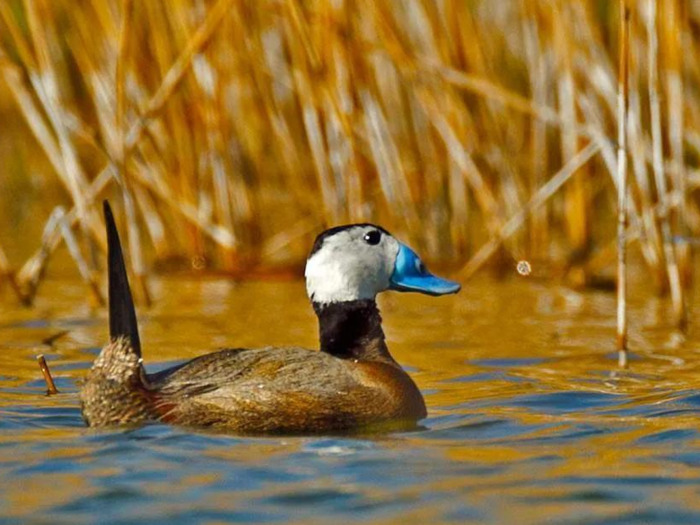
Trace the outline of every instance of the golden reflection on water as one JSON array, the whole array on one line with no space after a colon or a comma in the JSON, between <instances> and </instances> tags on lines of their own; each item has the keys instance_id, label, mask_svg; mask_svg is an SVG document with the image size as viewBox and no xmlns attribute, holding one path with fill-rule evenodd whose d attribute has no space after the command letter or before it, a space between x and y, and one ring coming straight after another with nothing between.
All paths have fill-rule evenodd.
<instances>
[{"instance_id":1,"label":"golden reflection on water","mask_svg":"<svg viewBox=\"0 0 700 525\"><path fill-rule=\"evenodd\" d=\"M665 301L640 295L631 297L631 369L618 371L614 353L614 295L603 293L581 293L531 280L516 279L503 282L485 280L469 284L457 297L432 298L408 294L386 294L380 302L390 348L396 359L409 369L425 395L430 414L424 430L396 435L292 438L237 438L156 426L117 432L96 432L82 427L76 393L77 385L107 337L106 312L89 310L80 283L48 280L36 309L15 308L5 296L0 327L0 511L6 518L92 521L109 507L129 521L136 516L172 516L174 521L203 517L212 521L309 521L347 518L354 508L354 518L378 523L404 520L521 522L616 519L644 522L655 516L692 521L700 512L696 489L700 467L698 337L695 329L686 338L668 331ZM303 283L234 283L224 280L193 281L170 277L154 283L155 307L139 311L145 361L154 368L222 347L280 345L316 346L316 321L306 300ZM45 353L62 394L48 398L34 356ZM49 346L41 343L65 329L66 333Z\"/></svg>"}]
</instances>

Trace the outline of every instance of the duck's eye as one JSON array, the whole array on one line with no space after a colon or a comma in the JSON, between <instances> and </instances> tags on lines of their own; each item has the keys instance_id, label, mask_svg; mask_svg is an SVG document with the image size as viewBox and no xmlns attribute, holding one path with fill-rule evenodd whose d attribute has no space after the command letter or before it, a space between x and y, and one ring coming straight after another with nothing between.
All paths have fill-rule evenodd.
<instances>
[{"instance_id":1,"label":"duck's eye","mask_svg":"<svg viewBox=\"0 0 700 525\"><path fill-rule=\"evenodd\" d=\"M424 264L420 259L416 259L415 263L415 267L419 274L425 274L427 270Z\"/></svg>"},{"instance_id":2,"label":"duck's eye","mask_svg":"<svg viewBox=\"0 0 700 525\"><path fill-rule=\"evenodd\" d=\"M371 245L376 245L380 242L381 238L381 234L378 230L373 230L366 233L363 238L365 242L366 242Z\"/></svg>"}]
</instances>

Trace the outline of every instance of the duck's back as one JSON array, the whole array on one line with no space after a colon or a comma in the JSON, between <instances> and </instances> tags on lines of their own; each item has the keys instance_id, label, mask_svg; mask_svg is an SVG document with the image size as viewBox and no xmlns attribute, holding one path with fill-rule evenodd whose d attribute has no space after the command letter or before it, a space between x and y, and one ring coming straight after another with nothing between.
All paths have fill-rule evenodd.
<instances>
[{"instance_id":1,"label":"duck's back","mask_svg":"<svg viewBox=\"0 0 700 525\"><path fill-rule=\"evenodd\" d=\"M419 391L408 375L394 362L348 360L338 358L323 352L299 348L261 348L257 349L229 349L202 356L170 370L149 376L148 381L154 406L159 418L164 421L191 426L206 426L248 432L303 432L360 427L387 420L415 420L425 416L425 407Z\"/></svg>"}]
</instances>

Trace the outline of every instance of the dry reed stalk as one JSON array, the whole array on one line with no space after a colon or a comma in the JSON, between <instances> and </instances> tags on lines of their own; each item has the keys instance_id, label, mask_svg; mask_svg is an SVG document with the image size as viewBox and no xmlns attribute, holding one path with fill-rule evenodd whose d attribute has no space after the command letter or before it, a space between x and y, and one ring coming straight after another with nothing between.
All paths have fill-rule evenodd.
<instances>
[{"instance_id":1,"label":"dry reed stalk","mask_svg":"<svg viewBox=\"0 0 700 525\"><path fill-rule=\"evenodd\" d=\"M606 266L609 266L616 261L617 253L617 235L614 238L596 251L591 257L587 263L587 270L589 274L595 274L603 271ZM639 242L641 246L648 244L644 224L640 221L629 221L630 223L626 229L625 236L628 246L635 242ZM680 194L677 192L671 192L668 197L669 206L678 206L680 199ZM652 206L650 211L654 214L658 213L660 206L658 202ZM700 186L694 184L690 184L689 189ZM685 242L694 242L692 238Z\"/></svg>"},{"instance_id":2,"label":"dry reed stalk","mask_svg":"<svg viewBox=\"0 0 700 525\"><path fill-rule=\"evenodd\" d=\"M408 186L398 150L396 145L387 129L387 120L376 99L367 91L362 91L360 95L365 114L365 124L371 151L377 167L381 189L386 199L392 208L392 213L400 215L409 231L416 231L420 222L415 210L412 197Z\"/></svg>"},{"instance_id":3,"label":"dry reed stalk","mask_svg":"<svg viewBox=\"0 0 700 525\"><path fill-rule=\"evenodd\" d=\"M406 96L407 102L406 117L408 121L405 151L413 153L408 159L408 171L423 174L422 180L416 181L423 202L419 202L421 216L425 218L422 227L424 242L422 249L428 258L452 258L458 260L470 251L470 215L473 205L468 188L470 182L464 175L464 164L460 165L444 140L437 140L433 123L418 90L408 87ZM473 41L465 40L459 26L469 23L469 17L464 5L451 1L445 3L447 32L433 29L431 38L438 38L444 35L441 50L445 61L463 63L466 56L474 51ZM444 101L439 94L438 99L442 102L441 111L450 111L450 123L458 140L472 147L472 141L468 138L472 133L467 112L460 93L438 79L425 84L426 91L449 94ZM424 84L413 77L414 64L408 64L407 70L402 72L410 86Z\"/></svg>"},{"instance_id":4,"label":"dry reed stalk","mask_svg":"<svg viewBox=\"0 0 700 525\"><path fill-rule=\"evenodd\" d=\"M561 142L560 146L563 159L568 159L573 157L579 148L579 141L575 128L577 122L576 103L577 92L572 71L573 54L572 43L567 34L575 28L566 1L563 5L556 3L553 15L555 49L559 51L559 69L560 73L557 84L558 105L561 124ZM573 258L580 260L588 248L589 242L588 195L589 191L587 181L589 177L586 172L573 177L572 183L564 190L565 225L573 253Z\"/></svg>"},{"instance_id":5,"label":"dry reed stalk","mask_svg":"<svg viewBox=\"0 0 700 525\"><path fill-rule=\"evenodd\" d=\"M617 339L618 361L620 367L628 367L627 326L627 241L625 236L627 225L627 118L628 92L629 34L630 20L630 11L627 5L627 0L619 0L620 31L620 46L618 92L618 135L617 158L618 178L617 182L618 204L618 220L617 224L618 238L617 281Z\"/></svg>"},{"instance_id":6,"label":"dry reed stalk","mask_svg":"<svg viewBox=\"0 0 700 525\"><path fill-rule=\"evenodd\" d=\"M461 118L466 109L450 90L446 90L449 94L444 102L449 106L444 114L449 122L437 123L429 114L426 119L435 126L446 125L442 132L438 131L442 138L451 160L447 168L447 185L448 195L445 204L451 211L450 226L449 246L456 256L466 253L470 236L469 227L470 194L469 190L471 187L474 196L480 205L489 207L484 216L487 226L491 231L502 224L500 212L495 202L495 197L483 181L483 177L469 152L469 137L474 134L470 129L470 124L465 118ZM464 153L463 157L455 148L454 138L463 144ZM448 141L443 140L449 136Z\"/></svg>"},{"instance_id":7,"label":"dry reed stalk","mask_svg":"<svg viewBox=\"0 0 700 525\"><path fill-rule=\"evenodd\" d=\"M87 185L87 180L80 164L77 151L66 125L68 119L64 109L65 105L62 100L55 63L51 58L50 46L56 46L57 36L50 26L48 27L41 23L41 19L49 9L46 0L24 1L30 37L36 58L37 70L29 70L29 79L40 102L57 140L57 146L60 153L62 169L58 174L63 174L64 181L76 206L80 224L89 240L89 233L97 239L102 239L102 227L94 211L88 208L83 192Z\"/></svg>"},{"instance_id":8,"label":"dry reed stalk","mask_svg":"<svg viewBox=\"0 0 700 525\"><path fill-rule=\"evenodd\" d=\"M320 83L322 103L326 114L326 136L329 152L329 161L333 171L345 221L360 221L366 218L367 198L364 193L362 170L359 160L361 147L359 135L365 130L361 125L354 127L359 107L353 97L364 80L354 80L351 76L354 66L352 54L358 51L346 45L337 35L347 30L351 22L347 17L348 9L344 1L333 4L328 3L324 16L328 21L317 34L315 47L319 50L319 57L331 71L325 75L326 83Z\"/></svg>"},{"instance_id":9,"label":"dry reed stalk","mask_svg":"<svg viewBox=\"0 0 700 525\"><path fill-rule=\"evenodd\" d=\"M0 245L0 276L7 276L13 273L8 259L2 245Z\"/></svg>"},{"instance_id":10,"label":"dry reed stalk","mask_svg":"<svg viewBox=\"0 0 700 525\"><path fill-rule=\"evenodd\" d=\"M116 95L113 88L114 82L108 72L96 70L88 53L83 50L90 47L90 41L86 38L85 33L89 34L94 28L84 28L80 25L79 36L73 36L68 43L73 51L72 55L75 59L82 76L87 79L87 89L92 98L97 124L97 132L100 137L92 141L93 150L101 156L105 155L109 159L118 159L122 153L119 144L122 133L115 123L116 119L115 115Z\"/></svg>"},{"instance_id":11,"label":"dry reed stalk","mask_svg":"<svg viewBox=\"0 0 700 525\"><path fill-rule=\"evenodd\" d=\"M136 201L145 223L146 229L150 237L152 245L158 259L167 259L171 254L174 248L170 240L166 238L166 229L163 221L154 204L153 200L148 192L138 185L133 188Z\"/></svg>"},{"instance_id":12,"label":"dry reed stalk","mask_svg":"<svg viewBox=\"0 0 700 525\"><path fill-rule=\"evenodd\" d=\"M150 191L175 212L189 223L215 242L226 249L232 250L236 248L238 241L231 231L211 222L210 218L201 215L199 209L194 205L182 199L176 195L158 174L161 171L134 161L132 176L135 183Z\"/></svg>"},{"instance_id":13,"label":"dry reed stalk","mask_svg":"<svg viewBox=\"0 0 700 525\"><path fill-rule=\"evenodd\" d=\"M242 215L233 213L231 201L231 195L234 190L231 179L227 175L225 138L222 132L223 126L221 109L216 98L215 74L207 57L203 55L196 55L192 70L202 94L200 101L203 123L204 139L206 151L203 155L203 168L211 176L211 188L214 204L214 213L217 222L230 231L241 231L237 227L238 219ZM236 259L233 252L218 245L218 251L225 270L233 271L236 265Z\"/></svg>"},{"instance_id":14,"label":"dry reed stalk","mask_svg":"<svg viewBox=\"0 0 700 525\"><path fill-rule=\"evenodd\" d=\"M44 227L42 238L41 246L37 253L27 261L18 274L18 281L23 290L23 294L29 303L33 302L39 284L51 252L50 248L53 244L58 245L58 241L62 238L60 227L60 221L64 214L61 208L57 207L52 212ZM77 212L75 216L77 220Z\"/></svg>"},{"instance_id":15,"label":"dry reed stalk","mask_svg":"<svg viewBox=\"0 0 700 525\"><path fill-rule=\"evenodd\" d=\"M314 233L319 230L319 225L314 219L304 218L282 231L267 239L261 250L261 255L265 258L272 259L285 249L289 248L293 243Z\"/></svg>"},{"instance_id":16,"label":"dry reed stalk","mask_svg":"<svg viewBox=\"0 0 700 525\"><path fill-rule=\"evenodd\" d=\"M132 125L127 135L126 150L134 146L138 142L143 131L145 122L155 117L161 110L183 79L191 64L192 58L206 46L221 22L233 0L218 0L209 10L205 19L187 42L185 47L168 70L154 95L149 100L138 122Z\"/></svg>"},{"instance_id":17,"label":"dry reed stalk","mask_svg":"<svg viewBox=\"0 0 700 525\"><path fill-rule=\"evenodd\" d=\"M124 174L122 178L127 179L126 173L128 157L128 152L125 147L126 141L127 124L126 119L127 104L125 91L126 87L126 66L130 29L130 23L132 16L133 4L131 0L121 0L121 25L119 31L119 35L114 86L115 92L114 125L116 132L113 137L114 142L112 148L116 158L114 159L118 172Z\"/></svg>"},{"instance_id":18,"label":"dry reed stalk","mask_svg":"<svg viewBox=\"0 0 700 525\"><path fill-rule=\"evenodd\" d=\"M11 266L2 245L0 245L0 282L3 277L7 279L13 291L21 303L25 305L30 304L24 295L17 281L15 271Z\"/></svg>"},{"instance_id":19,"label":"dry reed stalk","mask_svg":"<svg viewBox=\"0 0 700 525\"><path fill-rule=\"evenodd\" d=\"M645 262L652 272L658 276L659 268L659 262L660 242L654 229L641 240L640 247ZM628 223L636 230L638 223L651 219L655 222L654 215L656 207L652 204L651 196L646 200L650 207L644 208L645 202L641 200L642 210L638 209L635 199L629 199L629 189L626 210ZM612 179L617 190L619 181L619 170L617 158L617 145L614 149L608 142L602 142L601 156L605 163L608 172ZM587 108L584 112L588 118L592 117L602 126L601 116L588 96L582 95L580 99L581 106ZM628 106L627 131L626 140L630 142L630 127L641 127L641 121L631 125L635 115L631 115L629 109L629 94L628 97ZM596 273L596 264L592 264L592 260L596 260L600 263L609 259L593 255L592 259L587 262L585 266L590 274ZM632 186L632 190L638 189L648 186L648 180L642 180L636 188ZM640 159L634 159L644 165L645 160L643 155ZM662 268L663 273L662 277L665 281L665 269ZM617 235L614 242L615 246L617 242ZM630 70L628 64L628 76ZM615 253L616 249L609 253ZM628 90L630 84L628 80ZM657 290L662 289L657 286Z\"/></svg>"},{"instance_id":20,"label":"dry reed stalk","mask_svg":"<svg viewBox=\"0 0 700 525\"><path fill-rule=\"evenodd\" d=\"M82 188L88 185L77 171L72 173L66 166L64 154L72 159L67 163L75 168L75 158L72 147L68 145L65 130L63 134L64 142L63 149L57 144L52 132L47 125L28 88L22 80L22 76L19 70L14 66L0 57L0 68L2 68L3 77L21 111L23 116L60 179L71 193L76 206L85 206L85 199ZM92 226L91 232L95 235L96 229ZM83 211L83 218L90 217ZM94 219L90 219L90 225L94 225ZM98 243L101 247L105 247L103 243ZM80 217L80 210L77 215ZM76 183L76 179L81 179Z\"/></svg>"},{"instance_id":21,"label":"dry reed stalk","mask_svg":"<svg viewBox=\"0 0 700 525\"><path fill-rule=\"evenodd\" d=\"M363 209L365 205L360 169L357 162L358 148L350 121L355 109L350 74L352 66L351 61L352 48L348 48L335 34L346 30L350 22L347 18L348 9L346 2L327 3L329 11L327 17L334 22L325 25L328 30L326 41L332 42L331 46L321 47L328 53L324 60L332 67L332 85L324 93L326 112L329 116L328 137L331 164L335 172L336 179L344 181L344 194L346 198L345 216L349 222L360 222L364 217Z\"/></svg>"},{"instance_id":22,"label":"dry reed stalk","mask_svg":"<svg viewBox=\"0 0 700 525\"><path fill-rule=\"evenodd\" d=\"M684 329L687 323L684 294L673 242L673 237L669 217L670 211L666 175L663 162L663 141L661 115L661 111L659 99L658 60L657 7L656 0L647 0L647 17L646 24L649 43L648 66L648 84L651 119L653 171L660 204L659 218L668 277L674 316L674 321L679 328Z\"/></svg>"},{"instance_id":23,"label":"dry reed stalk","mask_svg":"<svg viewBox=\"0 0 700 525\"><path fill-rule=\"evenodd\" d=\"M49 129L46 125L43 118L30 94L29 90L23 81L21 71L7 60L3 55L0 55L0 65L5 82L16 102L35 138L41 146L53 168L58 173L62 173L62 165L60 155L54 139ZM0 8L0 13L2 13L2 8Z\"/></svg>"},{"instance_id":24,"label":"dry reed stalk","mask_svg":"<svg viewBox=\"0 0 700 525\"><path fill-rule=\"evenodd\" d=\"M429 92L419 89L416 94L428 119L441 137L450 156L454 162L458 166L473 192L475 198L482 211L489 231L494 234L501 228L501 223L497 201L483 175L464 146L453 126L446 119L438 107L434 96Z\"/></svg>"},{"instance_id":25,"label":"dry reed stalk","mask_svg":"<svg viewBox=\"0 0 700 525\"><path fill-rule=\"evenodd\" d=\"M687 33L686 13L679 12L688 9L687 3L682 1L678 2L674 1L662 2L664 15L662 19L664 50L665 61L663 69L667 92L668 138L673 166L672 178L675 188L680 193L681 198L673 216L675 227L675 236L683 239L688 236L687 225L687 190L683 139L685 130L683 101L684 91L681 52ZM691 245L685 241L675 244L681 287L689 288L692 280L692 256ZM687 304L684 296L683 317L687 318Z\"/></svg>"},{"instance_id":26,"label":"dry reed stalk","mask_svg":"<svg viewBox=\"0 0 700 525\"><path fill-rule=\"evenodd\" d=\"M337 192L328 166L327 155L323 138L319 113L310 100L306 100L303 109L305 130L308 138L312 156L318 177L325 212L332 223L337 223L339 219L338 211ZM310 86L306 85L302 75L295 75L299 91L303 93L310 93Z\"/></svg>"},{"instance_id":27,"label":"dry reed stalk","mask_svg":"<svg viewBox=\"0 0 700 525\"><path fill-rule=\"evenodd\" d=\"M326 93L324 108L327 116L325 128L326 130L325 137L328 144L328 158L333 177L337 182L336 188L338 193L340 221L345 222L352 221L351 217L357 216L361 209L361 191L358 168L354 159L355 154L352 136L347 135L340 117L333 103L329 100L330 95Z\"/></svg>"},{"instance_id":28,"label":"dry reed stalk","mask_svg":"<svg viewBox=\"0 0 700 525\"><path fill-rule=\"evenodd\" d=\"M544 107L547 103L547 96L549 89L547 83L547 64L537 26L537 10L534 4L526 0L521 0L520 8L523 13L522 24L526 59L528 64L528 77L530 89L535 104ZM534 193L543 183L543 176L547 171L547 155L546 124L539 119L533 118L530 124L531 149L529 187L530 194ZM544 206L539 210L533 213L530 228L530 252L535 259L544 259L548 240L547 207Z\"/></svg>"},{"instance_id":29,"label":"dry reed stalk","mask_svg":"<svg viewBox=\"0 0 700 525\"><path fill-rule=\"evenodd\" d=\"M591 128L591 134L601 147L601 156L607 172L616 187L617 187L617 174L616 143L610 141L605 132L606 121L600 107L596 106L594 94L581 91L579 94L578 104L584 119Z\"/></svg>"},{"instance_id":30,"label":"dry reed stalk","mask_svg":"<svg viewBox=\"0 0 700 525\"><path fill-rule=\"evenodd\" d=\"M136 209L132 195L127 185L125 184L122 192L126 219L128 225L127 230L127 234L129 250L129 256L134 277L136 281L135 285L142 300L147 307L151 306L152 302L151 294L148 286L144 262L143 263L142 246L139 228L136 219Z\"/></svg>"},{"instance_id":31,"label":"dry reed stalk","mask_svg":"<svg viewBox=\"0 0 700 525\"><path fill-rule=\"evenodd\" d=\"M441 157L439 147L433 140L424 140L431 135L431 124L416 97L409 98L411 114L413 141L415 148L417 168L424 174L423 186L422 190L425 200L422 215L427 218L424 227L426 242L425 250L428 257L435 257L440 253L444 253L451 245L450 219L449 215L448 198L445 194L446 176L441 166ZM469 225L468 217L470 208L468 196L464 193L465 207L457 211L460 215L461 226L465 228ZM455 248L466 253L469 247L467 236L464 244ZM450 191L449 199L453 197Z\"/></svg>"},{"instance_id":32,"label":"dry reed stalk","mask_svg":"<svg viewBox=\"0 0 700 525\"><path fill-rule=\"evenodd\" d=\"M640 67L636 67L632 69L628 68L628 75L634 71L635 78L628 82L628 117L627 134L632 165L637 190L636 194L639 200L642 228L646 241L639 243L654 280L656 290L660 291L664 288L666 280L665 268L663 262L662 243L655 212L654 199L652 193L653 181L650 181L650 175L647 165L645 155L646 144L642 129L643 125L641 121L641 97L638 87L639 83L638 78Z\"/></svg>"},{"instance_id":33,"label":"dry reed stalk","mask_svg":"<svg viewBox=\"0 0 700 525\"><path fill-rule=\"evenodd\" d=\"M133 200L129 174L129 158L131 150L126 148L126 135L128 126L126 122L127 104L125 91L126 87L126 66L129 50L128 46L130 33L133 4L131 0L121 0L122 21L119 33L118 51L116 63L115 86L116 96L115 111L116 143L113 148L117 155L114 161L120 177L127 226L127 234L129 250L129 256L137 290L145 305L150 306L152 302L151 295L148 287L142 251L139 228L136 218L136 209Z\"/></svg>"},{"instance_id":34,"label":"dry reed stalk","mask_svg":"<svg viewBox=\"0 0 700 525\"><path fill-rule=\"evenodd\" d=\"M157 116L183 80L192 63L193 58L208 44L231 4L231 0L218 0L208 12L204 20L191 37L187 39L186 45L168 69L156 92L148 101L140 119L131 125L125 141L125 152L129 152L138 145L147 122ZM226 250L232 250L237 244L236 237L230 229L223 226L210 224L210 220L193 205L189 203L193 200L191 196L185 200L174 196L169 186L161 181L156 188L144 177L136 175L137 181L155 191L160 198L165 201L199 231L205 233ZM182 138L178 141L182 146L186 141L179 125L171 128ZM195 155L186 155L179 158L188 163ZM176 151L181 151L183 147L178 147ZM188 184L183 184L184 188L188 188Z\"/></svg>"},{"instance_id":35,"label":"dry reed stalk","mask_svg":"<svg viewBox=\"0 0 700 525\"><path fill-rule=\"evenodd\" d=\"M498 102L505 107L534 117L546 123L560 127L565 125L555 109L538 104L521 95L512 92L486 79L472 75L426 60L424 61L426 72L437 74L447 82L462 89L467 90L485 98ZM586 124L572 124L571 129L577 133L580 137L611 142L609 138L602 136L598 130Z\"/></svg>"},{"instance_id":36,"label":"dry reed stalk","mask_svg":"<svg viewBox=\"0 0 700 525\"><path fill-rule=\"evenodd\" d=\"M257 28L260 21L255 16L255 29L251 29L246 10L234 10L230 24L224 24L222 38L231 40L233 46L241 51L230 64L226 64L218 90L217 121L220 125L217 132L221 137L220 157L228 159L231 169L225 174L230 183L229 197L235 232L241 244L249 246L249 254L245 257L258 257L262 226L258 214L261 203L260 195L244 175L251 170L260 175L279 170L287 188L301 208L312 208L317 205L307 187L306 172L302 158L307 154L295 144L295 130L288 120L285 113L289 95L294 85L290 64L284 62L279 45L283 34L282 28L274 32L274 38L262 36ZM229 123L227 116L230 106L226 106L227 83L236 87L235 114L241 116ZM271 168L260 149L269 144L275 152L270 157L281 158L277 168ZM249 139L254 135L266 133L265 123L271 128L273 137L264 142ZM263 62L265 66L246 69L243 64ZM238 137L232 148L229 134Z\"/></svg>"},{"instance_id":37,"label":"dry reed stalk","mask_svg":"<svg viewBox=\"0 0 700 525\"><path fill-rule=\"evenodd\" d=\"M573 174L593 157L599 151L600 147L596 142L591 142L564 165L545 185L541 187L524 207L504 224L498 235L485 243L459 272L460 277L465 280L471 278L488 260L496 251L503 241L509 237L521 227L526 219L533 211L538 209L550 198L571 178Z\"/></svg>"},{"instance_id":38,"label":"dry reed stalk","mask_svg":"<svg viewBox=\"0 0 700 525\"><path fill-rule=\"evenodd\" d=\"M79 244L70 225L63 208L59 206L55 210L56 218L62 236L71 256L75 262L81 277L88 285L94 299L99 306L105 306L106 302L100 288L99 280L96 277L95 272L90 269L80 250Z\"/></svg>"},{"instance_id":39,"label":"dry reed stalk","mask_svg":"<svg viewBox=\"0 0 700 525\"><path fill-rule=\"evenodd\" d=\"M37 358L38 363L47 387L47 395L54 395L59 393L58 389L57 389L47 363L43 354L39 354Z\"/></svg>"},{"instance_id":40,"label":"dry reed stalk","mask_svg":"<svg viewBox=\"0 0 700 525\"><path fill-rule=\"evenodd\" d=\"M508 157L500 154L502 148L522 140L525 131L518 125L518 119L513 119L507 126L503 120L500 104L486 99L478 103L474 110L470 110L457 90L445 85L441 82L436 82L430 91L433 99L437 101L443 115L467 151L470 162L472 157L471 151L477 151L480 142L494 144L483 155L486 167L499 175L492 192L500 194L502 204L493 210L486 221L497 229L502 223L501 215L508 216L519 210L525 199L524 188L515 174L520 170L515 167ZM452 162L448 168L449 205L453 212L452 243L458 251L466 245L469 235L466 211L468 207L465 179L456 163ZM431 13L426 22L418 21L416 26L428 28L422 31L426 55L442 57L452 67L455 62L448 52L451 40L460 41L456 27L453 34L446 37L440 23L434 20L437 11L427 8L431 3L426 3L425 13ZM487 76L494 67L487 57L487 50L478 38L468 42L462 41L462 52L469 57L470 70L476 75ZM465 30L473 32L476 25L472 10L453 6L458 12ZM473 118L481 119L485 124L477 131ZM473 173L482 178L475 163L471 162ZM521 245L521 239L517 237L508 244ZM507 246L512 250L523 251L517 247ZM472 118L466 117L472 113Z\"/></svg>"},{"instance_id":41,"label":"dry reed stalk","mask_svg":"<svg viewBox=\"0 0 700 525\"><path fill-rule=\"evenodd\" d=\"M598 135L603 134L604 123L604 119L600 108L596 106L594 101L590 95L580 91L578 101L586 120L599 129ZM619 170L617 158L617 146L614 147L607 139L597 141L601 146L601 157L614 184L617 189L619 182ZM626 212L628 216L628 221L635 226L641 219L639 217L640 213L634 200L628 200ZM654 268L654 256L647 241L641 245L644 258L650 268ZM590 272L593 266L586 262L585 268Z\"/></svg>"},{"instance_id":42,"label":"dry reed stalk","mask_svg":"<svg viewBox=\"0 0 700 525\"><path fill-rule=\"evenodd\" d=\"M28 291L22 293L28 303L33 302L39 282L47 264L50 256L58 247L62 238L61 232L56 223L56 211L55 209L46 224L39 249L28 259L17 274L17 280L20 287ZM104 189L115 174L110 165L97 176L90 186L86 196L89 201L94 202L95 196ZM74 227L78 221L77 211L75 206L66 214L64 220L70 227Z\"/></svg>"}]
</instances>

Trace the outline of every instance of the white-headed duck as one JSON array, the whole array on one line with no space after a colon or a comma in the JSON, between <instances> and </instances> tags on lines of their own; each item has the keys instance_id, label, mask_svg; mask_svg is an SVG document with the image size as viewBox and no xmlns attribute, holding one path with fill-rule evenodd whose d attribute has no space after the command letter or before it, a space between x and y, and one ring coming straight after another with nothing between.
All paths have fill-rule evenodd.
<instances>
[{"instance_id":1,"label":"white-headed duck","mask_svg":"<svg viewBox=\"0 0 700 525\"><path fill-rule=\"evenodd\" d=\"M419 388L388 352L375 297L384 290L412 291L434 296L459 292L460 285L432 275L413 251L382 228L371 224L355 224L327 229L316 238L306 264L306 288L319 322L320 351L296 347L243 349L226 349L200 356L185 363L154 374L147 374L142 364L140 338L118 234L109 205L105 202L104 210L108 241L110 341L97 358L80 393L83 417L90 426L97 427L158 421L193 427L207 427L240 433L311 433L357 429L384 423L413 425L426 416L426 408Z\"/></svg>"}]
</instances>

